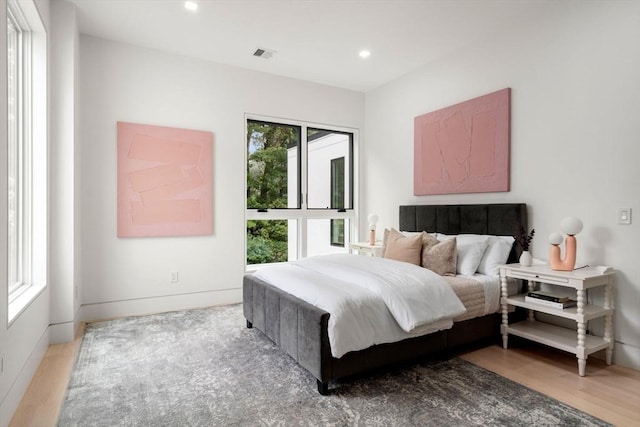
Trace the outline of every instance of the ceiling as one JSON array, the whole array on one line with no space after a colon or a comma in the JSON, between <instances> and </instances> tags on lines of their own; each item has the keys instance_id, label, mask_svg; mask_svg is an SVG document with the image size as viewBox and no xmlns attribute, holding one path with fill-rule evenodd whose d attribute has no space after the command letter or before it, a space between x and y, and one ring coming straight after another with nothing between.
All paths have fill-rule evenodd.
<instances>
[{"instance_id":1,"label":"ceiling","mask_svg":"<svg viewBox=\"0 0 640 427\"><path fill-rule=\"evenodd\" d=\"M77 6L80 33L244 68L364 92L373 89L433 61L485 39L506 34L513 28L552 14L559 7L570 0L218 0L195 0L199 6L195 13L184 9L184 0L69 0ZM277 51L269 60L252 56L257 47ZM362 49L371 50L371 56L365 60L357 55Z\"/></svg>"}]
</instances>

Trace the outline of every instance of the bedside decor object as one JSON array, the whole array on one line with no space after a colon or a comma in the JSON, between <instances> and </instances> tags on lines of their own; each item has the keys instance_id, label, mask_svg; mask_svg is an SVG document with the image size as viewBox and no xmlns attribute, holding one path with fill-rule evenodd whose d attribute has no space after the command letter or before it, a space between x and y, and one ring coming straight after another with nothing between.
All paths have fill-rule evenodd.
<instances>
[{"instance_id":1,"label":"bedside decor object","mask_svg":"<svg viewBox=\"0 0 640 427\"><path fill-rule=\"evenodd\" d=\"M528 251L523 251L520 256L519 258L519 262L522 266L529 267L533 264L533 259L530 252Z\"/></svg>"},{"instance_id":2,"label":"bedside decor object","mask_svg":"<svg viewBox=\"0 0 640 427\"><path fill-rule=\"evenodd\" d=\"M517 236L513 236L517 244L520 245L523 251L520 256L519 261L522 266L528 267L532 265L533 261L529 248L532 240L535 234L535 229L532 229L528 234L524 227L521 227Z\"/></svg>"},{"instance_id":3,"label":"bedside decor object","mask_svg":"<svg viewBox=\"0 0 640 427\"><path fill-rule=\"evenodd\" d=\"M565 258L561 259L561 250L559 246L563 240L562 234L554 233L550 234L549 239L551 246L549 256L550 265L553 270L562 271L573 271L576 262L577 242L575 236L582 230L583 224L581 220L575 217L565 217L561 223L561 228L563 232L567 234L565 245Z\"/></svg>"},{"instance_id":4,"label":"bedside decor object","mask_svg":"<svg viewBox=\"0 0 640 427\"><path fill-rule=\"evenodd\" d=\"M376 236L376 225L379 219L377 215L375 214L371 214L368 216L369 230L370 230L369 237L369 244L373 246L374 244L375 246Z\"/></svg>"}]
</instances>

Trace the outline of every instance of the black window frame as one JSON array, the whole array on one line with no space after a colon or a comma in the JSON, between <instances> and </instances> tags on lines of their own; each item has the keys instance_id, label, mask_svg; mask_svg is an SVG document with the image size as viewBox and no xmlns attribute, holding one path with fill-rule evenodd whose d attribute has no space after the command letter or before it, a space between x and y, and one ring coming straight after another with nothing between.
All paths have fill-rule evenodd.
<instances>
[{"instance_id":1,"label":"black window frame","mask_svg":"<svg viewBox=\"0 0 640 427\"><path fill-rule=\"evenodd\" d=\"M336 208L342 211L347 210L354 210L354 135L352 132L324 129L317 127L307 127L307 145L314 140L330 134L339 134L348 136L349 140L348 158L348 169L349 173L344 175L344 179L349 179L349 194L347 206ZM308 210L325 210L328 208L318 207L307 207ZM307 177L307 182L309 182L309 177ZM335 208L331 207L328 209L337 209ZM345 168L347 164L345 159ZM332 199L330 203L334 203ZM314 133L310 135L313 130Z\"/></svg>"},{"instance_id":2,"label":"black window frame","mask_svg":"<svg viewBox=\"0 0 640 427\"><path fill-rule=\"evenodd\" d=\"M296 207L272 207L268 206L264 207L245 207L248 209L253 209L258 211L273 210L302 209L302 130L302 126L255 119L246 119L247 126L251 123L258 123L263 125L283 127L297 129L297 140L295 144L287 147L289 149L295 146L298 154L297 157L297 166L296 177L297 181L296 202ZM247 185L245 199L246 204L249 199L250 195L250 189ZM247 139L246 144L247 155L249 155L249 140ZM246 168L250 167L249 166L248 160ZM248 169L244 172L248 174ZM287 192L287 197L290 195ZM245 181L247 178L245 175Z\"/></svg>"}]
</instances>

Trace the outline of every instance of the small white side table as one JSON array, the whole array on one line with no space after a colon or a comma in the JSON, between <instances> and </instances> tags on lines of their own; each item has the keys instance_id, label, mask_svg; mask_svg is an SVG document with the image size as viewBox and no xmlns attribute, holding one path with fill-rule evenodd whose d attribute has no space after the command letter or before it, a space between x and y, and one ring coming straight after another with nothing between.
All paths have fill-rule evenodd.
<instances>
[{"instance_id":1,"label":"small white side table","mask_svg":"<svg viewBox=\"0 0 640 427\"><path fill-rule=\"evenodd\" d=\"M614 344L612 321L613 310L612 286L615 273L611 271L604 272L589 267L572 271L554 271L548 265L525 267L517 264L500 265L502 318L501 330L503 338L503 347L507 350L509 333L514 335L563 350L576 355L578 362L578 374L584 376L588 354L605 349L606 364L611 364ZM528 292L534 291L537 284L542 283L576 290L577 307L561 309L526 301L526 293L513 296L508 296L507 283L508 278L522 279L528 282ZM540 312L559 317L576 321L576 331L536 321L533 312ZM528 320L512 324L508 323L508 305L529 309ZM604 298L602 306L589 304L586 297L587 290L597 287L604 287ZM604 337L599 337L587 333L587 321L604 317Z\"/></svg>"},{"instance_id":2,"label":"small white side table","mask_svg":"<svg viewBox=\"0 0 640 427\"><path fill-rule=\"evenodd\" d=\"M381 242L377 242L373 245L370 245L369 242L357 242L349 244L349 253L353 253L354 250L361 254L370 256L381 257L383 253L383 246Z\"/></svg>"}]
</instances>

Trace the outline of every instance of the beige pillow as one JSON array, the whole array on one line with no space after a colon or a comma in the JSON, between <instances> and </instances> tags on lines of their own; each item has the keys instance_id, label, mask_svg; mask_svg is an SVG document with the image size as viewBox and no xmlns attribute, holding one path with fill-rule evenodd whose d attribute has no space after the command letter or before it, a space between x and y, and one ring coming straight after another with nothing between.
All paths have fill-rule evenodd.
<instances>
[{"instance_id":1,"label":"beige pillow","mask_svg":"<svg viewBox=\"0 0 640 427\"><path fill-rule=\"evenodd\" d=\"M423 235L427 233L421 233L414 236L407 237L393 228L388 231L385 249L383 257L400 261L411 263L415 265L420 265L422 247L423 243Z\"/></svg>"},{"instance_id":2,"label":"beige pillow","mask_svg":"<svg viewBox=\"0 0 640 427\"><path fill-rule=\"evenodd\" d=\"M421 265L426 268L435 272L443 276L456 276L457 254L457 246L455 238L447 239L442 241L424 232L423 241L423 246L421 260Z\"/></svg>"}]
</instances>

